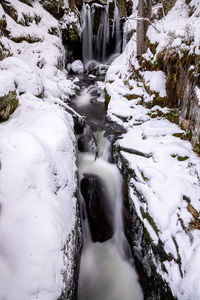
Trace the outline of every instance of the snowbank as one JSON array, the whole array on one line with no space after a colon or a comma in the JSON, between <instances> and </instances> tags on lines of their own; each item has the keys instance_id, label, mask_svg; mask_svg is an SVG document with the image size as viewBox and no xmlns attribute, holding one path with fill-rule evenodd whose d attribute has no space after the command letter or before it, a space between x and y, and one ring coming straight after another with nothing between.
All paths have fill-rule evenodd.
<instances>
[{"instance_id":1,"label":"snowbank","mask_svg":"<svg viewBox=\"0 0 200 300\"><path fill-rule=\"evenodd\" d=\"M134 54L135 48L134 37L128 44L121 56L116 59L110 67L107 74L106 83L107 94L111 97L108 108L108 117L110 121L118 124L124 128L126 133L121 135L114 145L119 168L126 168L129 180L129 194L138 217L145 229L144 234L149 244L147 249L141 249L145 246L140 244L143 240L141 236L134 243L135 247L134 254L138 252L142 261L147 268L147 273L151 275L151 266L147 264L151 256L151 263L165 282L167 282L175 297L182 300L195 299L200 299L200 292L198 281L200 274L199 270L200 242L199 220L200 202L200 159L193 151L190 143L179 138L185 134L177 125L168 121L167 117L173 112L155 105L151 110L139 104L151 101L153 96L147 93L145 85L149 86L151 90L160 93L161 98L165 96L165 74L160 71L139 73L143 78L144 82L138 81L133 76L135 70L138 71L138 63ZM158 256L162 246L161 257Z\"/></svg>"},{"instance_id":2,"label":"snowbank","mask_svg":"<svg viewBox=\"0 0 200 300\"><path fill-rule=\"evenodd\" d=\"M74 94L76 86L73 82L67 79L67 74L64 70L65 49L62 45L58 21L42 8L38 1L34 2L32 7L16 0L12 0L11 4L19 12L17 22L5 13L0 4L0 14L5 14L7 25L10 35L1 36L1 45L8 50L10 56L0 62L0 98L6 95L11 91L15 91L20 104L7 121L0 124L0 146L1 150L0 159L1 164L0 181L0 299L16 300L23 299L57 300L63 291L66 295L70 289L71 298L73 293L77 259L80 245L78 243L80 226L77 200L75 194L77 188L76 143L73 131L73 120L71 115L64 109L68 107L62 100L68 101L70 95ZM21 24L26 15L28 24ZM52 28L56 28L54 36L52 33Z\"/></svg>"}]
</instances>

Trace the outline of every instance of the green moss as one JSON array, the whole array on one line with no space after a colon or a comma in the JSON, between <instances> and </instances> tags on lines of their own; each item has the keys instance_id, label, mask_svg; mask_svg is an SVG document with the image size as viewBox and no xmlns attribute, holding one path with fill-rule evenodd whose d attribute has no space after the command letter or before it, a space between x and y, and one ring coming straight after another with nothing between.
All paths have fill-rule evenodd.
<instances>
[{"instance_id":1,"label":"green moss","mask_svg":"<svg viewBox=\"0 0 200 300\"><path fill-rule=\"evenodd\" d=\"M31 44L32 43L42 42L42 38L41 40L40 38L29 35L21 35L23 36L15 37L11 37L11 40L17 43L20 43L25 41Z\"/></svg>"},{"instance_id":2,"label":"green moss","mask_svg":"<svg viewBox=\"0 0 200 300\"><path fill-rule=\"evenodd\" d=\"M197 153L199 156L200 154L200 143L196 143L194 147L193 146L193 151Z\"/></svg>"},{"instance_id":3,"label":"green moss","mask_svg":"<svg viewBox=\"0 0 200 300\"><path fill-rule=\"evenodd\" d=\"M174 158L177 158L178 161L184 161L188 159L190 157L186 156L183 157L176 154L175 154L170 155Z\"/></svg>"},{"instance_id":4,"label":"green moss","mask_svg":"<svg viewBox=\"0 0 200 300\"><path fill-rule=\"evenodd\" d=\"M147 42L147 46L155 56L156 53L156 51L158 44L158 42L154 43L151 43L149 39L147 37L146 44Z\"/></svg>"},{"instance_id":5,"label":"green moss","mask_svg":"<svg viewBox=\"0 0 200 300\"><path fill-rule=\"evenodd\" d=\"M166 113L165 113L158 109L154 110L147 114L152 118L157 118L159 119L164 118L173 123L178 124L179 124L179 114L178 110L174 109L175 110L171 109Z\"/></svg>"},{"instance_id":6,"label":"green moss","mask_svg":"<svg viewBox=\"0 0 200 300\"><path fill-rule=\"evenodd\" d=\"M144 227L144 233L146 237L149 242L150 243L154 242L153 241L147 229Z\"/></svg>"},{"instance_id":7,"label":"green moss","mask_svg":"<svg viewBox=\"0 0 200 300\"><path fill-rule=\"evenodd\" d=\"M192 135L192 133L190 132L184 132L180 133L174 133L173 136L177 137L183 140L186 140L191 141Z\"/></svg>"},{"instance_id":8,"label":"green moss","mask_svg":"<svg viewBox=\"0 0 200 300\"><path fill-rule=\"evenodd\" d=\"M142 96L134 94L133 94L127 94L123 96L128 100L132 100L137 99Z\"/></svg>"},{"instance_id":9,"label":"green moss","mask_svg":"<svg viewBox=\"0 0 200 300\"><path fill-rule=\"evenodd\" d=\"M169 102L169 106L173 106L175 102L176 96L176 88L177 78L177 74L175 73L172 73L168 74L166 82L166 89L168 101Z\"/></svg>"},{"instance_id":10,"label":"green moss","mask_svg":"<svg viewBox=\"0 0 200 300\"><path fill-rule=\"evenodd\" d=\"M107 107L110 101L111 97L108 93L106 88L104 89L105 95L105 101Z\"/></svg>"},{"instance_id":11,"label":"green moss","mask_svg":"<svg viewBox=\"0 0 200 300\"><path fill-rule=\"evenodd\" d=\"M159 231L153 219L147 211L146 213L142 207L140 207L140 209L143 219L146 219L149 223L157 235L158 237L158 233Z\"/></svg>"},{"instance_id":12,"label":"green moss","mask_svg":"<svg viewBox=\"0 0 200 300\"><path fill-rule=\"evenodd\" d=\"M145 176L143 171L141 171L141 176L144 181L146 182L150 181L148 180L150 179Z\"/></svg>"},{"instance_id":13,"label":"green moss","mask_svg":"<svg viewBox=\"0 0 200 300\"><path fill-rule=\"evenodd\" d=\"M181 260L181 256L180 256L178 244L174 236L172 236L172 239L174 243L177 253L177 257L176 262L178 264L181 277L183 278L183 273L181 267L181 263L182 265Z\"/></svg>"},{"instance_id":14,"label":"green moss","mask_svg":"<svg viewBox=\"0 0 200 300\"><path fill-rule=\"evenodd\" d=\"M12 113L14 112L17 107L19 102L17 98L16 92L15 91L11 91L6 95L2 97L0 97L0 119L3 120L7 120Z\"/></svg>"}]
</instances>

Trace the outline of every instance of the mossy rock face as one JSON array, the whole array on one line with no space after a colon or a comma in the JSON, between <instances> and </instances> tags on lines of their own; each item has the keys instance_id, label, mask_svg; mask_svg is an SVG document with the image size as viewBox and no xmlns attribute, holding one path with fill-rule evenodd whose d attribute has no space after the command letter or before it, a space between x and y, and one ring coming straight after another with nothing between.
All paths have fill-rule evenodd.
<instances>
[{"instance_id":1,"label":"mossy rock face","mask_svg":"<svg viewBox=\"0 0 200 300\"><path fill-rule=\"evenodd\" d=\"M70 23L72 24L67 24L66 27L62 28L62 40L64 45L67 49L68 54L70 54L72 55L67 58L68 62L73 61L79 59L81 59L82 55L82 50L81 41L76 23Z\"/></svg>"},{"instance_id":2,"label":"mossy rock face","mask_svg":"<svg viewBox=\"0 0 200 300\"><path fill-rule=\"evenodd\" d=\"M21 42L25 41L31 44L33 43L42 42L42 39L39 38L34 36L28 35L21 35L23 36L13 37L9 38L13 41L17 43L21 43Z\"/></svg>"},{"instance_id":3,"label":"mossy rock face","mask_svg":"<svg viewBox=\"0 0 200 300\"><path fill-rule=\"evenodd\" d=\"M64 15L64 1L62 0L39 0L39 1L44 8L45 9L56 18L59 19Z\"/></svg>"},{"instance_id":4,"label":"mossy rock face","mask_svg":"<svg viewBox=\"0 0 200 300\"><path fill-rule=\"evenodd\" d=\"M176 2L176 0L164 0L164 3L163 3L165 15L172 9Z\"/></svg>"},{"instance_id":5,"label":"mossy rock face","mask_svg":"<svg viewBox=\"0 0 200 300\"><path fill-rule=\"evenodd\" d=\"M12 91L8 93L9 94L2 97L0 97L0 119L3 120L7 120L12 113L14 112L17 107L19 102L17 98L16 92L14 91Z\"/></svg>"},{"instance_id":6,"label":"mossy rock face","mask_svg":"<svg viewBox=\"0 0 200 300\"><path fill-rule=\"evenodd\" d=\"M118 0L119 11L120 13L121 18L123 18L127 17L127 14L125 2L124 0Z\"/></svg>"},{"instance_id":7,"label":"mossy rock face","mask_svg":"<svg viewBox=\"0 0 200 300\"><path fill-rule=\"evenodd\" d=\"M14 8L9 0L1 0L1 4L5 12L6 13L13 19L14 19L16 22L18 18L18 14L16 8L15 10L15 6Z\"/></svg>"}]
</instances>

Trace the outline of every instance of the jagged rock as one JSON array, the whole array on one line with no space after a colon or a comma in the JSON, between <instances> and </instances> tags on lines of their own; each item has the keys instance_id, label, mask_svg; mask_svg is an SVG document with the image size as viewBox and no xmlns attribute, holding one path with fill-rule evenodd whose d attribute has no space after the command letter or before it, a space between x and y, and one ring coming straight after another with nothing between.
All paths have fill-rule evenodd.
<instances>
[{"instance_id":1,"label":"jagged rock","mask_svg":"<svg viewBox=\"0 0 200 300\"><path fill-rule=\"evenodd\" d=\"M98 176L89 174L86 174L84 178L81 182L81 192L84 198L86 205L88 219L91 231L92 238L94 242L103 242L111 238L113 234L112 213L111 207L110 207L108 194L106 188L104 184Z\"/></svg>"},{"instance_id":2,"label":"jagged rock","mask_svg":"<svg viewBox=\"0 0 200 300\"><path fill-rule=\"evenodd\" d=\"M89 69L89 74L91 74L97 76L105 75L108 69L108 66L106 65L100 65L96 66L97 67L91 69L90 71Z\"/></svg>"},{"instance_id":3,"label":"jagged rock","mask_svg":"<svg viewBox=\"0 0 200 300\"><path fill-rule=\"evenodd\" d=\"M17 21L18 17L18 14L16 8L13 6L9 0L2 0L1 3L2 6L6 14L7 13L13 20Z\"/></svg>"},{"instance_id":4,"label":"jagged rock","mask_svg":"<svg viewBox=\"0 0 200 300\"><path fill-rule=\"evenodd\" d=\"M50 0L39 0L39 1L44 8L56 18L58 19L62 17L64 14L64 1L62 0L56 0L58 1Z\"/></svg>"},{"instance_id":5,"label":"jagged rock","mask_svg":"<svg viewBox=\"0 0 200 300\"><path fill-rule=\"evenodd\" d=\"M8 95L3 96L5 97L0 97L0 118L4 120L7 120L12 113L14 112L17 107L19 102L16 95L16 94L17 93L12 91L8 93Z\"/></svg>"},{"instance_id":6,"label":"jagged rock","mask_svg":"<svg viewBox=\"0 0 200 300\"><path fill-rule=\"evenodd\" d=\"M32 4L34 0L18 0L30 6L32 6Z\"/></svg>"}]
</instances>

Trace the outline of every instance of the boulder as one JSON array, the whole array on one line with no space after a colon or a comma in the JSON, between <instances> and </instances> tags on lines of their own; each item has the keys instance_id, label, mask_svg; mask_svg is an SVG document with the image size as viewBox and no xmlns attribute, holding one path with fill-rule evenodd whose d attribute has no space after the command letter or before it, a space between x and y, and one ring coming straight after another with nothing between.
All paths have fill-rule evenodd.
<instances>
[{"instance_id":1,"label":"boulder","mask_svg":"<svg viewBox=\"0 0 200 300\"><path fill-rule=\"evenodd\" d=\"M78 60L74 61L71 65L71 71L75 74L80 75L78 74L82 74L84 73L84 69L83 64L81 60Z\"/></svg>"},{"instance_id":2,"label":"boulder","mask_svg":"<svg viewBox=\"0 0 200 300\"><path fill-rule=\"evenodd\" d=\"M85 201L88 219L89 224L91 232L92 240L95 242L103 242L109 239L113 236L113 226L112 222L113 218L113 213L110 205L110 201L107 190L105 185L99 177L95 175L89 174L85 174L85 176L81 182L81 192Z\"/></svg>"}]
</instances>

